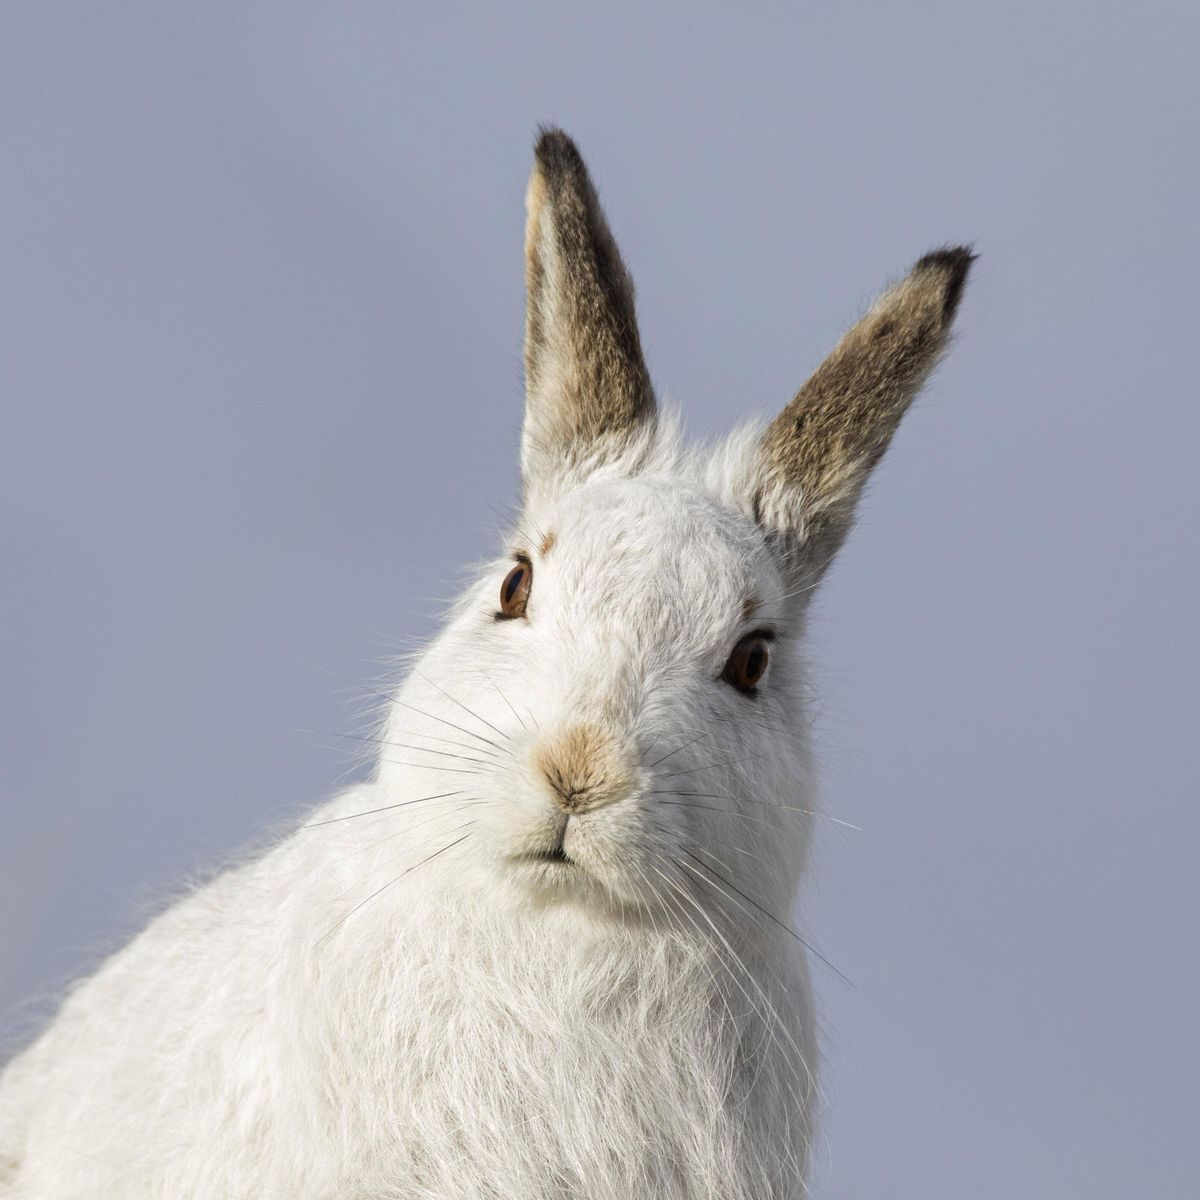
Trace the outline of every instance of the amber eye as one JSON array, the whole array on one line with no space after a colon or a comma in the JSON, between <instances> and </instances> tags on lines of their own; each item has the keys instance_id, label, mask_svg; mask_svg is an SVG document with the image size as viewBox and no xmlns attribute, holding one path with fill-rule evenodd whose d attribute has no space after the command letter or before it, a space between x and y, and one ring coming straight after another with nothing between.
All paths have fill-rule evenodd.
<instances>
[{"instance_id":1,"label":"amber eye","mask_svg":"<svg viewBox=\"0 0 1200 1200\"><path fill-rule=\"evenodd\" d=\"M767 668L769 655L769 637L762 633L752 633L743 638L734 649L727 662L722 675L723 679L741 691L753 694L757 684L762 678Z\"/></svg>"},{"instance_id":2,"label":"amber eye","mask_svg":"<svg viewBox=\"0 0 1200 1200\"><path fill-rule=\"evenodd\" d=\"M507 619L524 617L532 583L532 564L526 559L520 559L505 578L500 590L500 608L496 619Z\"/></svg>"}]
</instances>

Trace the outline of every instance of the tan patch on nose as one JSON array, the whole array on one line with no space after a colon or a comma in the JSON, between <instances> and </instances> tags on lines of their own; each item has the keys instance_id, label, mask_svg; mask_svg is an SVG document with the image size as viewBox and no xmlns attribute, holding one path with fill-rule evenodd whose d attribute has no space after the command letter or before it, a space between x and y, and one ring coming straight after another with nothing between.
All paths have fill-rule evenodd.
<instances>
[{"instance_id":1,"label":"tan patch on nose","mask_svg":"<svg viewBox=\"0 0 1200 1200\"><path fill-rule=\"evenodd\" d=\"M547 735L535 749L535 762L546 781L551 799L557 807L568 813L583 813L621 800L629 794L633 785L633 765L630 753L611 737L593 725L577 724Z\"/></svg>"}]
</instances>

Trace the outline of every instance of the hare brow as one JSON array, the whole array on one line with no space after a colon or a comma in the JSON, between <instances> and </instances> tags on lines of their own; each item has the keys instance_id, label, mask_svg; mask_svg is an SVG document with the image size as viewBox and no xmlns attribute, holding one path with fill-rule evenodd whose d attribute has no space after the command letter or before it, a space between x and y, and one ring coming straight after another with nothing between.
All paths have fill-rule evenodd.
<instances>
[{"instance_id":1,"label":"hare brow","mask_svg":"<svg viewBox=\"0 0 1200 1200\"><path fill-rule=\"evenodd\" d=\"M538 557L545 557L557 542L557 535L553 530L541 536L537 546ZM510 556L514 561L528 563L532 562L532 554L527 550L519 548L511 551ZM532 540L526 537L521 540L526 544L533 545Z\"/></svg>"}]
</instances>

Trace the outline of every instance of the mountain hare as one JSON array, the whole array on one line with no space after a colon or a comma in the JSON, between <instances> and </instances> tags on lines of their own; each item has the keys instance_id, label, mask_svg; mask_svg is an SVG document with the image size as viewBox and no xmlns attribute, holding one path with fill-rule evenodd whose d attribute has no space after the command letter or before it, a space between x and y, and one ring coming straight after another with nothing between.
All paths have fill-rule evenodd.
<instances>
[{"instance_id":1,"label":"mountain hare","mask_svg":"<svg viewBox=\"0 0 1200 1200\"><path fill-rule=\"evenodd\" d=\"M633 288L576 146L560 131L541 135L527 194L525 376L521 511L503 555L485 568L392 699L372 780L336 796L275 847L183 897L69 995L44 1034L10 1063L0 1082L0 1195L11 1200L249 1200L317 1198L765 1200L803 1195L816 1088L814 1020L803 941L789 916L808 850L814 805L799 644L808 600L847 533L864 482L943 348L973 255L963 248L936 250L881 297L770 426L740 432L715 451L681 449L673 423L659 416L635 321Z\"/></svg>"}]
</instances>

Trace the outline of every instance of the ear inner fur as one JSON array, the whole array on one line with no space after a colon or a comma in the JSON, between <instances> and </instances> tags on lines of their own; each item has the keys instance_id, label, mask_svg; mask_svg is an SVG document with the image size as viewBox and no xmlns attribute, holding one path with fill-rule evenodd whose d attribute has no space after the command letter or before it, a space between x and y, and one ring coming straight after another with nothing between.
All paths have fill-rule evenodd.
<instances>
[{"instance_id":1,"label":"ear inner fur","mask_svg":"<svg viewBox=\"0 0 1200 1200\"><path fill-rule=\"evenodd\" d=\"M655 417L655 397L643 357L636 320L633 285L612 236L583 161L573 142L559 130L547 129L539 137L528 191L525 246L527 299L525 343L526 411L522 463L527 491L534 476L542 476L622 450L632 434Z\"/></svg>"},{"instance_id":2,"label":"ear inner fur","mask_svg":"<svg viewBox=\"0 0 1200 1200\"><path fill-rule=\"evenodd\" d=\"M918 261L908 276L881 296L865 317L853 327L766 431L762 440L763 483L754 498L755 517L769 534L780 535L787 560L804 583L814 584L823 574L850 528L853 510L867 476L884 453L901 419L946 346L952 321L974 255L965 247L935 250Z\"/></svg>"}]
</instances>

